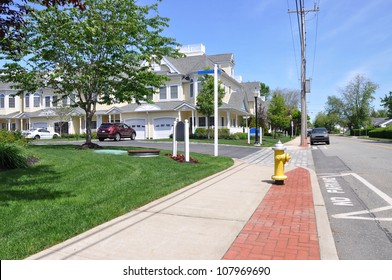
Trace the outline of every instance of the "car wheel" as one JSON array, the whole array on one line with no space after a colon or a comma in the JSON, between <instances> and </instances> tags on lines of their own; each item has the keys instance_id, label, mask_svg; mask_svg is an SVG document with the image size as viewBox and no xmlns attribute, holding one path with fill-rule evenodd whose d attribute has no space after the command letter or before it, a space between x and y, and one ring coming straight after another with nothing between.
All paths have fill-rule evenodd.
<instances>
[{"instance_id":1,"label":"car wheel","mask_svg":"<svg viewBox=\"0 0 392 280\"><path fill-rule=\"evenodd\" d=\"M330 145L330 141L327 141L326 144L329 145Z\"/></svg>"},{"instance_id":2,"label":"car wheel","mask_svg":"<svg viewBox=\"0 0 392 280\"><path fill-rule=\"evenodd\" d=\"M120 141L121 137L122 136L118 133L116 133L114 139L116 141Z\"/></svg>"},{"instance_id":3,"label":"car wheel","mask_svg":"<svg viewBox=\"0 0 392 280\"><path fill-rule=\"evenodd\" d=\"M309 142L312 144L310 145L314 145L314 142L313 141Z\"/></svg>"},{"instance_id":4,"label":"car wheel","mask_svg":"<svg viewBox=\"0 0 392 280\"><path fill-rule=\"evenodd\" d=\"M133 132L131 135L131 140L135 140L136 136L135 132L134 134Z\"/></svg>"},{"instance_id":5,"label":"car wheel","mask_svg":"<svg viewBox=\"0 0 392 280\"><path fill-rule=\"evenodd\" d=\"M99 138L99 141L102 141L100 142L104 141L104 138Z\"/></svg>"},{"instance_id":6,"label":"car wheel","mask_svg":"<svg viewBox=\"0 0 392 280\"><path fill-rule=\"evenodd\" d=\"M38 136L37 134L34 138L35 140L39 140L40 138L39 134Z\"/></svg>"}]
</instances>

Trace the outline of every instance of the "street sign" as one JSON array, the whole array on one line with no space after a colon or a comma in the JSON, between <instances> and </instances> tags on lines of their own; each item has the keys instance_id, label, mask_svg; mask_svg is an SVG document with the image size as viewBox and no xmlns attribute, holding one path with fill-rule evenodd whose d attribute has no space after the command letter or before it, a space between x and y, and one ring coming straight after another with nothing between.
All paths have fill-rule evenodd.
<instances>
[{"instance_id":1,"label":"street sign","mask_svg":"<svg viewBox=\"0 0 392 280\"><path fill-rule=\"evenodd\" d=\"M211 70L201 70L196 73L199 75L203 75L214 74L214 70L213 69ZM218 75L222 74L221 73L221 69L218 69Z\"/></svg>"}]
</instances>

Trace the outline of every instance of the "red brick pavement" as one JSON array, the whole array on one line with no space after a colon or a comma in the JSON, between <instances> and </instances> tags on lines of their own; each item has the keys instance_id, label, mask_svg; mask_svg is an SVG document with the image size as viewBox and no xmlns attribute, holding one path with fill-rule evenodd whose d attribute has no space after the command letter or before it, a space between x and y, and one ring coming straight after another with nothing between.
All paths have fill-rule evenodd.
<instances>
[{"instance_id":1,"label":"red brick pavement","mask_svg":"<svg viewBox=\"0 0 392 280\"><path fill-rule=\"evenodd\" d=\"M272 185L270 189L248 222L244 227L223 258L229 260L311 260L320 259L319 247L310 178L310 173L305 169L301 168L297 168L286 173L288 177L283 186Z\"/></svg>"}]
</instances>

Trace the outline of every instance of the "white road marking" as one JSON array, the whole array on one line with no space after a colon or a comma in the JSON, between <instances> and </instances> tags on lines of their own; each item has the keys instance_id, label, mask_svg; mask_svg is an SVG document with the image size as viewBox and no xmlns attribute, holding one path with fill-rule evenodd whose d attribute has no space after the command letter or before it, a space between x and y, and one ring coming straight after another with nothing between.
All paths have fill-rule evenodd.
<instances>
[{"instance_id":1,"label":"white road marking","mask_svg":"<svg viewBox=\"0 0 392 280\"><path fill-rule=\"evenodd\" d=\"M333 218L344 219L350 219L378 221L392 221L392 218L388 217L384 218L380 217L366 217L356 216L359 215L369 214L392 210L392 198L382 191L357 174L355 173L343 173L339 175L335 174L334 176L326 176L323 178L329 177L348 176L352 176L355 178L367 187L385 201L389 205L383 207L367 210L358 211L338 214L332 215Z\"/></svg>"}]
</instances>

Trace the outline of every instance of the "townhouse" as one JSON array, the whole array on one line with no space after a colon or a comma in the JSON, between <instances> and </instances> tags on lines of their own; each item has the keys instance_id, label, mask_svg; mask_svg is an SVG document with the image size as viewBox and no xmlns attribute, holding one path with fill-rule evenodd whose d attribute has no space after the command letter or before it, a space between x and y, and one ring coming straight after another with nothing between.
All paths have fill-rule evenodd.
<instances>
[{"instance_id":1,"label":"townhouse","mask_svg":"<svg viewBox=\"0 0 392 280\"><path fill-rule=\"evenodd\" d=\"M174 120L189 120L192 131L199 127L215 126L213 117L209 119L197 112L196 102L201 86L199 71L206 69L213 69L215 64L219 65L221 72L219 76L225 91L223 103L219 108L218 128L229 128L231 133L244 131L244 119L254 114L255 93L259 97L260 82L244 83L234 75L235 62L233 54L206 55L205 46L201 44L182 46L180 50L186 57L178 58L165 57L158 63L150 65L154 71L162 75L166 75L170 78L160 89L153 89L152 104L146 103L139 104L135 103L121 103L109 105L97 105L97 109L92 126L95 130L102 122L123 122L134 128L137 133L137 139L151 139L168 138L172 132ZM74 101L72 96L58 100L58 96L49 88L45 88L33 93L28 93L18 96L10 84L2 83L0 87L0 129L13 130L25 130L31 128L44 127L57 132L62 128L62 132L72 134L77 133L81 134L85 132L85 124L84 111L79 108L72 108L64 113L64 109L70 106Z\"/></svg>"}]
</instances>

